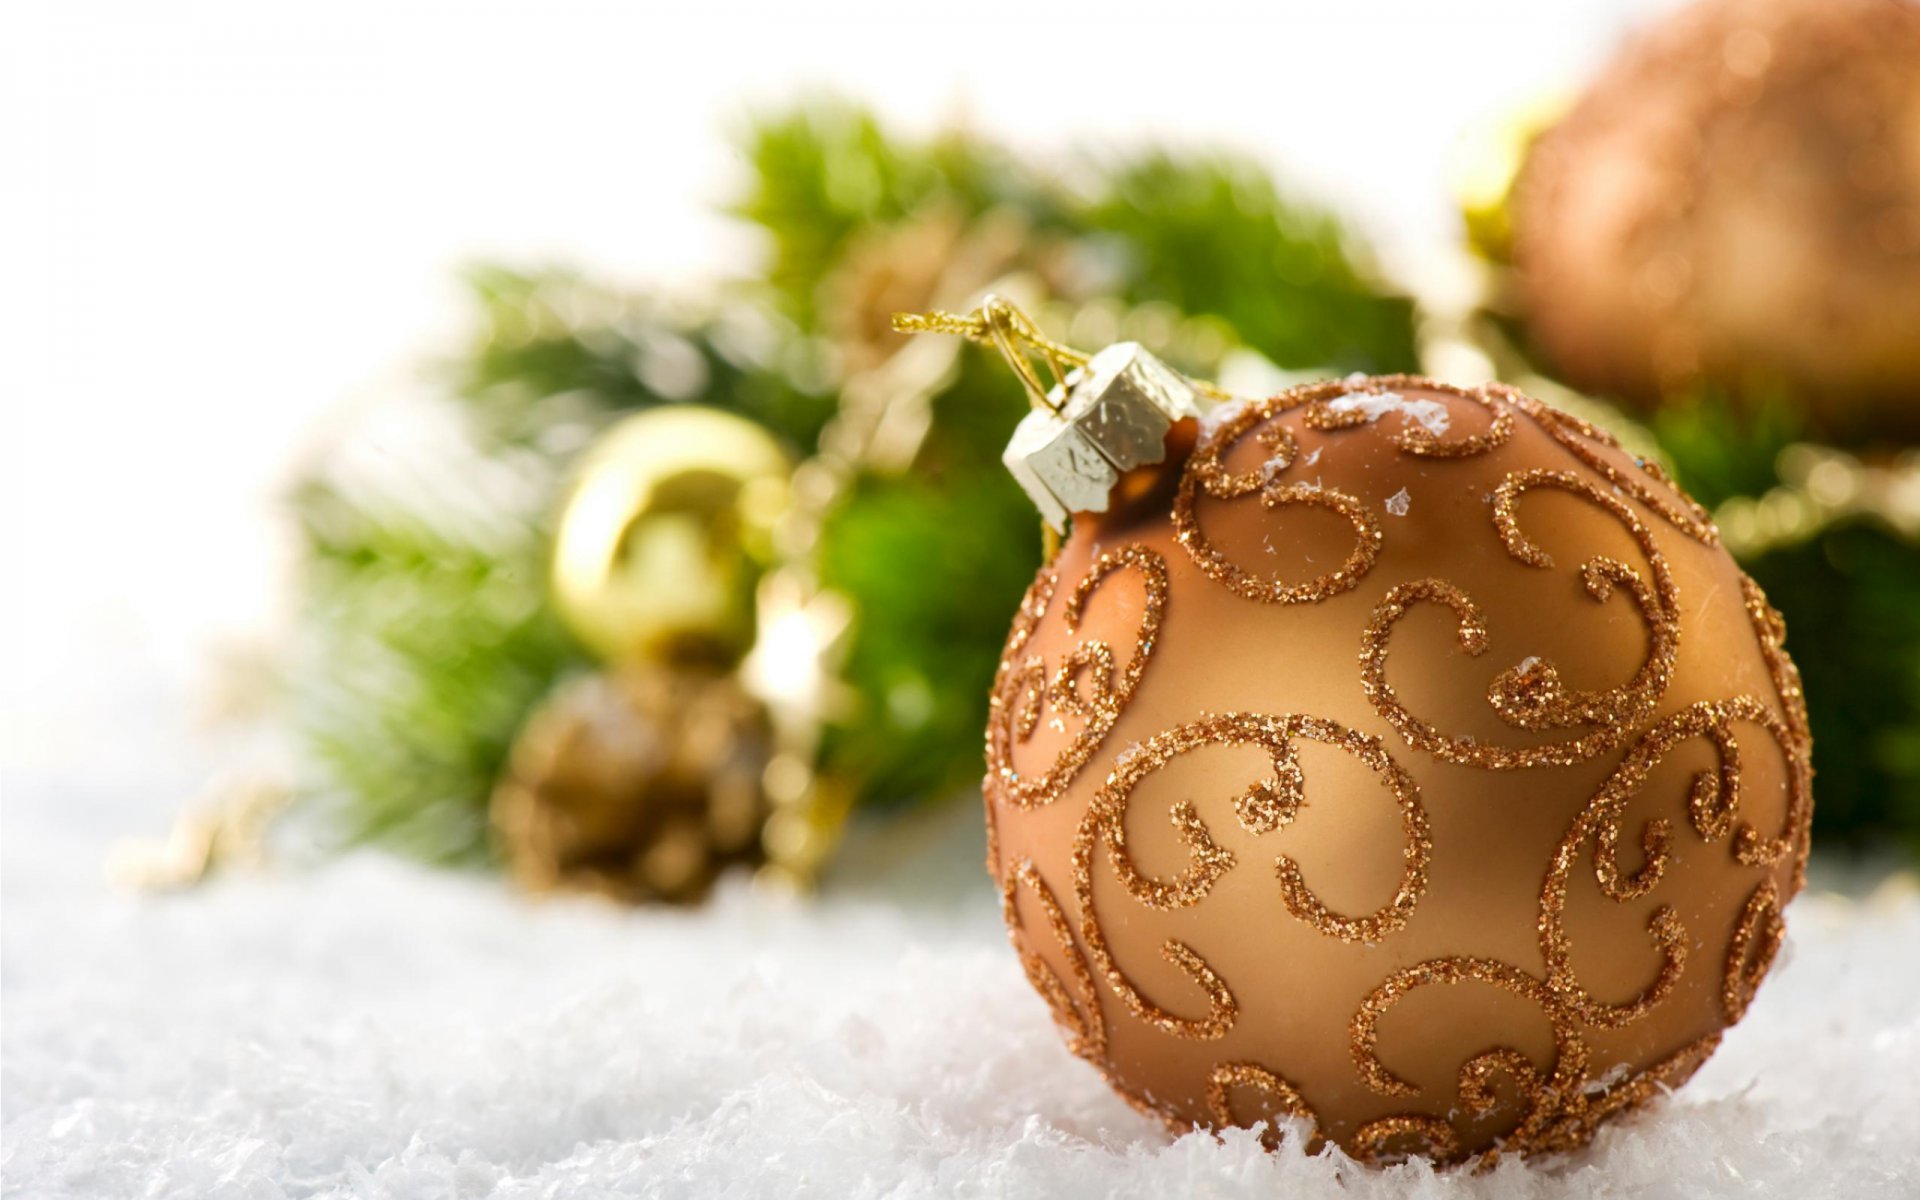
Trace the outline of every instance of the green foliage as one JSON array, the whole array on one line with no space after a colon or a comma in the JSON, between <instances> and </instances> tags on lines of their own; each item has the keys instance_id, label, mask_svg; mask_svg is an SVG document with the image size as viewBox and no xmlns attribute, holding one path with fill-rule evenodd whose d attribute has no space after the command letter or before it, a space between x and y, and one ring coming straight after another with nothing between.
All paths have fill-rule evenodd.
<instances>
[{"instance_id":1,"label":"green foliage","mask_svg":"<svg viewBox=\"0 0 1920 1200\"><path fill-rule=\"evenodd\" d=\"M1850 520L1800 544L1772 551L1744 564L1788 621L1788 649L1802 672L1814 738L1816 836L1862 848L1896 843L1920 854L1920 549L1872 523Z\"/></svg>"},{"instance_id":2,"label":"green foliage","mask_svg":"<svg viewBox=\"0 0 1920 1200\"><path fill-rule=\"evenodd\" d=\"M304 638L294 674L293 716L317 775L310 790L331 810L335 834L344 842L378 841L432 862L474 862L486 855L485 803L522 719L561 676L584 663L545 605L543 538L505 517L484 535L437 526L419 514L358 500L334 483L316 479L304 485L294 499L306 540Z\"/></svg>"},{"instance_id":3,"label":"green foliage","mask_svg":"<svg viewBox=\"0 0 1920 1200\"><path fill-rule=\"evenodd\" d=\"M999 365L982 355L968 355L958 380L935 402L938 431L911 474L862 479L826 527L819 566L822 580L856 604L857 633L843 671L861 703L828 737L828 765L862 782L865 803L888 804L945 796L978 780L988 693L1009 622L1040 561L1038 523L1030 502L1001 467L998 456L1006 433L1024 412L1024 402Z\"/></svg>"},{"instance_id":4,"label":"green foliage","mask_svg":"<svg viewBox=\"0 0 1920 1200\"><path fill-rule=\"evenodd\" d=\"M830 274L857 233L894 223L933 203L945 203L975 215L1001 203L1013 203L1039 217L1048 208L1020 165L1003 150L955 132L919 144L889 137L871 112L838 102L828 101L765 117L747 130L741 140L753 174L745 195L731 210L765 231L771 248L763 279L778 296L782 309L807 329L818 326L817 295L820 282Z\"/></svg>"},{"instance_id":5,"label":"green foliage","mask_svg":"<svg viewBox=\"0 0 1920 1200\"><path fill-rule=\"evenodd\" d=\"M838 264L855 234L894 223L936 203L976 216L1000 206L1017 210L1037 233L1068 240L1092 270L1095 286L1110 299L1171 305L1184 315L1219 317L1249 346L1283 367L1397 372L1416 368L1412 303L1370 278L1348 233L1334 216L1283 194L1269 175L1251 160L1223 153L1153 150L1107 162L1070 162L1071 181L1023 163L999 148L955 132L920 143L888 138L870 112L838 104L765 119L743 139L754 180L735 212L763 229L772 248L765 278L782 306L803 328L818 328L818 285Z\"/></svg>"},{"instance_id":6,"label":"green foliage","mask_svg":"<svg viewBox=\"0 0 1920 1200\"><path fill-rule=\"evenodd\" d=\"M467 276L478 307L479 330L466 357L453 365L455 390L472 408L474 433L487 445L551 443L556 433L596 414L642 410L662 404L692 402L722 407L762 423L802 453L812 446L836 407L817 348L768 313L737 311L716 317L677 311L651 297L618 291L561 270L529 274L494 266L475 269Z\"/></svg>"},{"instance_id":7,"label":"green foliage","mask_svg":"<svg viewBox=\"0 0 1920 1200\"><path fill-rule=\"evenodd\" d=\"M1778 483L1776 464L1782 450L1802 438L1805 422L1785 396L1776 394L1750 404L1738 404L1722 393L1711 391L1671 400L1656 411L1649 423L1655 436L1671 460L1677 481L1697 500L1711 509L1734 497L1760 495Z\"/></svg>"},{"instance_id":8,"label":"green foliage","mask_svg":"<svg viewBox=\"0 0 1920 1200\"><path fill-rule=\"evenodd\" d=\"M1334 217L1288 198L1251 163L1221 155L1155 151L1114 162L1077 161L1068 179L971 135L895 139L865 110L829 102L766 116L741 137L751 176L732 211L759 227L768 242L764 271L733 286L712 310L693 309L560 271L525 273L490 266L470 274L478 316L471 346L445 369L443 407L455 414L445 458L388 487L325 463L292 497L306 540L304 649L295 690L299 730L316 770L313 791L336 802L344 838L380 840L439 861L485 857L485 802L521 720L560 677L590 665L551 616L544 584L551 509L572 456L619 414L667 403L711 404L759 421L807 456L836 408L841 366L824 333L835 326L822 289L861 238L937 209L967 219L1008 215L1031 239L1022 267L1066 290L1060 301L1117 300L1230 325L1254 349L1285 366L1389 370L1413 365L1411 304L1377 286ZM861 476L828 521L817 565L824 581L852 601L857 621L844 672L856 704L825 742L829 767L856 781L866 805L942 797L977 780L987 693L1010 617L1039 560L1037 518L998 460L1025 402L998 362L971 352L934 401L935 420L910 471Z\"/></svg>"},{"instance_id":9,"label":"green foliage","mask_svg":"<svg viewBox=\"0 0 1920 1200\"><path fill-rule=\"evenodd\" d=\"M1349 237L1332 216L1283 197L1270 176L1250 162L1225 156L1179 157L1161 150L1119 164L1082 217L1088 231L1105 237L1121 259L1122 296L1131 303L1166 302L1185 314L1218 316L1249 346L1284 368L1325 367L1379 373L1416 370L1412 301L1383 291L1362 277L1351 256Z\"/></svg>"}]
</instances>

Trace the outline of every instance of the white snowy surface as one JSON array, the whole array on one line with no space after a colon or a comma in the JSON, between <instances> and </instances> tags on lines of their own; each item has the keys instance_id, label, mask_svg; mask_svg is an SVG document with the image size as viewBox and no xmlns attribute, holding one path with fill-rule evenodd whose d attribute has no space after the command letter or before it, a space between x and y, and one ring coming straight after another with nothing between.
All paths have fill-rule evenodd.
<instances>
[{"instance_id":1,"label":"white snowy surface","mask_svg":"<svg viewBox=\"0 0 1920 1200\"><path fill-rule=\"evenodd\" d=\"M809 905L734 888L701 913L626 912L588 902L527 903L483 878L436 873L372 855L162 898L114 893L98 883L97 839L65 833L65 813L90 813L87 795L30 785L9 788L4 888L4 1183L10 1197L223 1197L1002 1196L1436 1197L1663 1196L1913 1197L1920 1177L1920 897L1897 881L1859 900L1812 892L1791 908L1789 955L1720 1053L1678 1097L1603 1135L1594 1150L1550 1170L1509 1163L1486 1175L1436 1174L1420 1164L1374 1172L1333 1156L1266 1155L1250 1136L1172 1138L1127 1108L1063 1048L1005 944L991 893L979 881L971 811L863 848L862 882Z\"/></svg>"}]
</instances>

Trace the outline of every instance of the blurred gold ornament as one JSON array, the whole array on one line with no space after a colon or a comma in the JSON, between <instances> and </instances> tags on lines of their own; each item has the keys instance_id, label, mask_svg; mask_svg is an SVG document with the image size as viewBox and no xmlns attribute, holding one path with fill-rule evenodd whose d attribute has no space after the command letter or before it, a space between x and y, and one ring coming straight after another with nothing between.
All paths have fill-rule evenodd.
<instances>
[{"instance_id":1,"label":"blurred gold ornament","mask_svg":"<svg viewBox=\"0 0 1920 1200\"><path fill-rule=\"evenodd\" d=\"M285 808L290 795L283 785L256 777L239 777L216 783L201 800L181 810L165 840L125 840L111 847L105 870L110 882L143 890L179 890L193 887L230 868L258 868L266 862L266 834L274 818Z\"/></svg>"},{"instance_id":2,"label":"blurred gold ornament","mask_svg":"<svg viewBox=\"0 0 1920 1200\"><path fill-rule=\"evenodd\" d=\"M1511 203L1521 168L1533 143L1566 112L1571 98L1560 93L1544 94L1501 115L1497 120L1469 130L1456 144L1448 157L1452 190L1463 221L1468 244L1479 256L1497 264L1511 261L1513 237Z\"/></svg>"},{"instance_id":3,"label":"blurred gold ornament","mask_svg":"<svg viewBox=\"0 0 1920 1200\"><path fill-rule=\"evenodd\" d=\"M1531 336L1570 383L1642 403L1705 384L1751 395L1782 389L1803 400L1810 427L1829 438L1920 438L1920 153L1920 6L1888 0L1704 0L1652 26L1628 45L1565 119L1533 144L1514 190L1512 216L1518 298Z\"/></svg>"},{"instance_id":4,"label":"blurred gold ornament","mask_svg":"<svg viewBox=\"0 0 1920 1200\"><path fill-rule=\"evenodd\" d=\"M552 570L556 605L577 635L612 664L608 672L562 685L525 721L492 802L494 827L514 878L529 889L591 891L627 901L697 902L727 866L750 865L776 885L809 886L837 841L851 797L816 772L821 727L839 686L833 669L851 616L839 596L811 586L794 560L792 527L808 510L809 487L770 436L749 421L710 409L689 406L653 410L623 421L586 455L562 513Z\"/></svg>"},{"instance_id":5,"label":"blurred gold ornament","mask_svg":"<svg viewBox=\"0 0 1920 1200\"><path fill-rule=\"evenodd\" d=\"M580 640L609 662L695 662L729 664L745 653L754 638L754 589L773 556L773 529L787 506L791 460L771 434L747 419L699 406L670 406L635 414L612 427L585 455L561 514L552 566L552 588L558 612Z\"/></svg>"},{"instance_id":6,"label":"blurred gold ornament","mask_svg":"<svg viewBox=\"0 0 1920 1200\"><path fill-rule=\"evenodd\" d=\"M870 229L856 238L840 266L823 284L829 326L850 375L874 369L911 344L893 334L892 314L954 306L967 301L1033 256L1025 216L1011 210L992 211L975 220L956 204L931 203L898 224Z\"/></svg>"},{"instance_id":7,"label":"blurred gold ornament","mask_svg":"<svg viewBox=\"0 0 1920 1200\"><path fill-rule=\"evenodd\" d=\"M492 798L492 821L513 879L530 890L582 891L626 901L693 902L703 897L719 873L729 866L759 864L764 858L763 835L770 810L768 784L781 782L771 723L764 707L726 675L690 668L637 664L565 683L530 716L513 746L506 772Z\"/></svg>"},{"instance_id":8,"label":"blurred gold ornament","mask_svg":"<svg viewBox=\"0 0 1920 1200\"><path fill-rule=\"evenodd\" d=\"M763 779L771 810L761 836L767 862L760 872L763 881L791 888L809 888L838 844L854 798L845 782L819 772L820 739L827 721L845 712L852 701L837 671L853 621L852 607L842 595L819 587L804 566L790 564L771 573L761 584L758 606L759 638L737 672L744 687L767 707L776 750Z\"/></svg>"}]
</instances>

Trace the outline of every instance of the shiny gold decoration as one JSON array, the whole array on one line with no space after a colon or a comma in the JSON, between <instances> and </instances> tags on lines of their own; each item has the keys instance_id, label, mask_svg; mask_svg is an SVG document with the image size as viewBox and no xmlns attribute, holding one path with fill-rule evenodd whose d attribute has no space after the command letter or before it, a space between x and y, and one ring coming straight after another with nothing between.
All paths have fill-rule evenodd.
<instances>
[{"instance_id":1,"label":"shiny gold decoration","mask_svg":"<svg viewBox=\"0 0 1920 1200\"><path fill-rule=\"evenodd\" d=\"M610 663L678 661L732 663L745 653L754 638L754 592L774 553L774 528L788 505L789 458L770 434L747 419L698 406L669 406L630 416L607 431L583 458L561 513L552 564L552 588L557 610L580 640Z\"/></svg>"},{"instance_id":2,"label":"shiny gold decoration","mask_svg":"<svg viewBox=\"0 0 1920 1200\"><path fill-rule=\"evenodd\" d=\"M257 869L267 862L267 835L272 822L287 806L290 794L284 784L255 777L239 777L214 784L205 797L181 810L165 840L125 840L110 848L106 865L107 878L113 883L142 890L179 890L194 887L229 869Z\"/></svg>"},{"instance_id":3,"label":"shiny gold decoration","mask_svg":"<svg viewBox=\"0 0 1920 1200\"><path fill-rule=\"evenodd\" d=\"M1017 613L991 698L985 787L990 859L1022 965L1079 1053L1130 1101L1180 1129L1290 1118L1367 1161L1417 1154L1445 1162L1577 1150L1601 1125L1684 1083L1748 1006L1780 943L1782 908L1801 885L1811 813L1809 741L1797 674L1782 647L1785 626L1726 551L1711 520L1660 472L1598 430L1498 384L1468 390L1405 376L1310 385L1262 402L1234 402L1175 432L1157 484L1106 514L1082 514Z\"/></svg>"},{"instance_id":4,"label":"shiny gold decoration","mask_svg":"<svg viewBox=\"0 0 1920 1200\"><path fill-rule=\"evenodd\" d=\"M690 902L702 898L722 869L760 863L763 829L772 806L767 795L779 774L769 718L763 707L728 677L699 669L633 665L565 683L529 718L512 748L509 765L492 799L492 821L512 879L529 889L591 892L626 901Z\"/></svg>"},{"instance_id":5,"label":"shiny gold decoration","mask_svg":"<svg viewBox=\"0 0 1920 1200\"><path fill-rule=\"evenodd\" d=\"M648 411L617 424L587 455L563 510L552 564L555 604L574 632L614 665L612 677L556 696L527 725L493 806L517 878L533 887L576 886L634 899L692 900L703 893L717 868L732 863L758 863L761 876L781 886L809 886L836 844L853 799L842 781L821 777L816 763L822 726L845 702L835 671L853 616L843 599L816 586L807 567L821 516L835 501L851 468L830 425L822 453L795 469L768 433L742 417L685 405ZM751 759L751 787L742 783L741 762ZM734 741L715 740L731 726Z\"/></svg>"},{"instance_id":6,"label":"shiny gold decoration","mask_svg":"<svg viewBox=\"0 0 1920 1200\"><path fill-rule=\"evenodd\" d=\"M1758 396L1782 389L1804 405L1812 428L1829 438L1920 438L1920 11L1920 6L1887 0L1703 0L1656 23L1629 43L1564 119L1534 143L1514 190L1511 212L1518 297L1530 335L1572 384L1646 405L1703 383Z\"/></svg>"},{"instance_id":7,"label":"shiny gold decoration","mask_svg":"<svg viewBox=\"0 0 1920 1200\"><path fill-rule=\"evenodd\" d=\"M818 768L819 741L825 720L842 712L848 702L835 668L851 628L854 613L841 595L814 586L801 568L789 564L762 582L759 599L760 636L737 673L742 685L767 708L775 753L764 776L770 809L761 839L766 861L760 873L763 880L783 887L810 887L837 844L854 799L845 782L822 774Z\"/></svg>"}]
</instances>

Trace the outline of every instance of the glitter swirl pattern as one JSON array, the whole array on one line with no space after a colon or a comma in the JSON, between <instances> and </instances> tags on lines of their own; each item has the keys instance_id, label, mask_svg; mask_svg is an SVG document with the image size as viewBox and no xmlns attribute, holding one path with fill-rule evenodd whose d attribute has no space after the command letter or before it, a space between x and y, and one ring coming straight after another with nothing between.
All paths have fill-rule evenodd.
<instances>
[{"instance_id":1,"label":"glitter swirl pattern","mask_svg":"<svg viewBox=\"0 0 1920 1200\"><path fill-rule=\"evenodd\" d=\"M1518 501L1530 491L1551 488L1577 496L1619 520L1639 545L1653 574L1651 584L1622 561L1602 555L1580 566L1581 585L1595 603L1604 604L1619 590L1638 611L1648 631L1648 651L1633 678L1615 689L1569 691L1552 662L1536 656L1497 675L1488 688L1488 702L1504 723L1526 731L1577 729L1586 731L1568 741L1523 748L1505 748L1446 733L1406 709L1385 677L1389 643L1394 626L1417 602L1439 603L1453 610L1457 620L1459 645L1470 657L1486 653L1488 632L1478 607L1462 589L1441 579L1416 580L1396 586L1376 608L1362 635L1360 658L1362 687L1376 708L1412 747L1448 761L1500 770L1579 763L1618 746L1653 712L1671 679L1680 639L1677 593L1669 567L1648 530L1626 504L1570 472L1535 470L1510 475L1493 494L1493 523L1509 555L1531 568L1550 569L1555 561L1520 529Z\"/></svg>"},{"instance_id":2,"label":"glitter swirl pattern","mask_svg":"<svg viewBox=\"0 0 1920 1200\"><path fill-rule=\"evenodd\" d=\"M1412 776L1389 756L1379 740L1309 716L1230 713L1179 726L1125 752L1090 806L1075 841L1075 875L1090 943L1103 947L1092 902L1090 865L1096 841L1104 847L1117 875L1135 901L1162 910L1200 904L1218 879L1235 866L1235 855L1219 846L1190 800L1177 801L1168 815L1192 858L1186 871L1172 881L1148 878L1135 867L1127 849L1127 814L1133 790L1142 780L1184 755L1211 746L1253 746L1268 752L1273 775L1250 783L1232 802L1239 824L1249 834L1264 835L1292 823L1305 799L1306 786L1293 741L1302 738L1333 746L1362 761L1383 781L1400 811L1404 836L1402 879L1396 891L1375 911L1357 916L1335 913L1312 892L1297 861L1283 854L1274 859L1280 899L1287 911L1325 935L1345 941L1375 944L1403 926L1426 888L1426 869L1431 851L1428 819Z\"/></svg>"},{"instance_id":3,"label":"glitter swirl pattern","mask_svg":"<svg viewBox=\"0 0 1920 1200\"><path fill-rule=\"evenodd\" d=\"M1159 555L1143 546L1129 546L1101 556L1065 602L1061 616L1069 632L1078 630L1088 605L1104 581L1123 570L1137 571L1145 582L1145 600L1136 642L1124 666L1116 671L1114 650L1102 640L1083 641L1050 677L1042 660L1021 653L1050 605L1058 582L1052 571L1043 571L1024 600L991 694L987 744L988 788L997 788L1018 808L1042 807L1057 799L1092 756L1133 695L1154 649L1167 594L1166 565ZM1050 704L1064 718L1075 717L1082 727L1045 773L1034 779L1022 775L1013 764L1013 745L1028 741L1038 728L1043 706Z\"/></svg>"},{"instance_id":4,"label":"glitter swirl pattern","mask_svg":"<svg viewBox=\"0 0 1920 1200\"><path fill-rule=\"evenodd\" d=\"M1057 1023L1066 1031L1069 1051L1098 1064L1105 1049L1105 1030L1093 976L1073 937L1072 927L1061 905L1031 860L1024 860L1008 872L1002 888L1002 913L1011 931L1022 931L1025 927L1017 906L1017 894L1025 889L1040 907L1048 927L1067 962L1073 985L1071 989L1038 953L1016 943L1021 963L1030 982L1047 1002Z\"/></svg>"},{"instance_id":5,"label":"glitter swirl pattern","mask_svg":"<svg viewBox=\"0 0 1920 1200\"><path fill-rule=\"evenodd\" d=\"M1620 452L1620 444L1614 436L1584 420L1552 408L1506 385L1490 384L1487 391L1525 415L1577 459L1611 485L1648 508L1688 536L1706 545L1718 545L1719 533L1706 509L1680 491L1657 461L1635 457L1636 474L1621 470L1601 453L1599 448Z\"/></svg>"},{"instance_id":6,"label":"glitter swirl pattern","mask_svg":"<svg viewBox=\"0 0 1920 1200\"><path fill-rule=\"evenodd\" d=\"M1802 886L1813 802L1806 705L1780 616L1727 558L1709 516L1654 465L1628 456L1607 433L1498 384L1466 390L1396 375L1312 385L1210 417L1179 475L1167 521L1063 556L1077 582L1043 571L1017 615L989 702L988 857L1022 966L1076 1052L1099 1068L1127 1101L1177 1130L1267 1123L1267 1145L1296 1134L1376 1163L1417 1155L1445 1163L1577 1151L1603 1123L1685 1082L1745 1012L1782 946L1784 905ZM1480 665L1515 610L1503 579L1567 580L1558 624L1614 627L1603 647ZM1352 541L1310 579L1254 570L1222 549L1226 506L1249 501L1237 527L1290 537L1304 507L1345 520ZM1131 648L1080 634L1081 622L1122 575L1142 598ZM1414 676L1468 681L1505 735L1488 739L1413 684ZM1155 660L1170 627L1184 647L1239 636L1247 659L1215 672ZM1477 903L1476 878L1494 846L1537 846L1500 865L1530 900L1502 909ZM1319 895L1359 853L1393 873L1365 902L1330 904ZM1427 513L1425 533L1476 546L1473 571L1454 571L1432 545L1397 548ZM1451 644L1434 650L1396 629L1422 605L1451 617ZM1460 819L1500 820L1481 791L1543 812L1478 841ZM1293 827L1325 805L1351 841L1334 856ZM1364 442L1367 455L1321 477L1346 445ZM1700 667L1712 646L1735 646L1743 660ZM1311 613L1312 644L1293 646L1289 624ZM1347 1048L1334 1069L1300 1039ZM1023 763L1045 729L1052 761ZM1475 951L1481 927L1498 934L1498 954ZM1623 557L1595 550L1601 535L1630 548ZM1343 626L1353 639L1339 652L1324 631ZM1736 627L1752 634L1747 650L1723 636ZM1268 866L1244 871L1257 843Z\"/></svg>"},{"instance_id":7,"label":"glitter swirl pattern","mask_svg":"<svg viewBox=\"0 0 1920 1200\"><path fill-rule=\"evenodd\" d=\"M1779 892L1771 881L1765 881L1756 889L1743 908L1730 945L1723 983L1722 999L1728 1021L1736 1022L1743 1017L1759 985L1779 952L1784 932Z\"/></svg>"},{"instance_id":8,"label":"glitter swirl pattern","mask_svg":"<svg viewBox=\"0 0 1920 1200\"><path fill-rule=\"evenodd\" d=\"M1315 1115L1296 1088L1273 1071L1255 1062L1224 1062L1213 1070L1207 1081L1206 1094L1207 1109L1216 1126L1223 1127L1252 1123L1236 1118L1231 1099L1232 1089L1250 1089L1262 1094L1261 1112L1255 1120L1269 1120L1277 1118L1300 1118L1311 1124L1316 1121ZM1279 1134L1270 1127L1262 1138L1270 1150L1279 1143ZM1309 1139L1310 1146L1317 1145L1320 1139L1315 1135Z\"/></svg>"},{"instance_id":9,"label":"glitter swirl pattern","mask_svg":"<svg viewBox=\"0 0 1920 1200\"><path fill-rule=\"evenodd\" d=\"M1485 407L1490 419L1484 433L1448 441L1432 430L1416 424L1392 436L1401 453L1423 458L1457 458L1487 453L1511 438L1515 422L1511 410L1496 404L1486 391L1461 389L1404 376L1387 376L1364 380L1320 384L1242 405L1204 431L1187 465L1172 509L1179 542L1202 572L1243 597L1268 604L1313 603L1351 589L1370 571L1385 534L1377 515L1353 495L1315 483L1288 481L1287 474L1298 458L1297 438L1273 418L1301 409L1309 429L1336 431L1360 427L1371 421L1363 410L1335 411L1333 402L1344 397L1388 397L1396 387L1417 386L1439 391ZM1235 500L1256 494L1269 512L1313 506L1334 513L1353 526L1355 545L1339 568L1292 585L1249 572L1212 544L1199 517L1199 499ZM1222 461L1249 432L1268 455L1259 469L1233 474Z\"/></svg>"}]
</instances>

